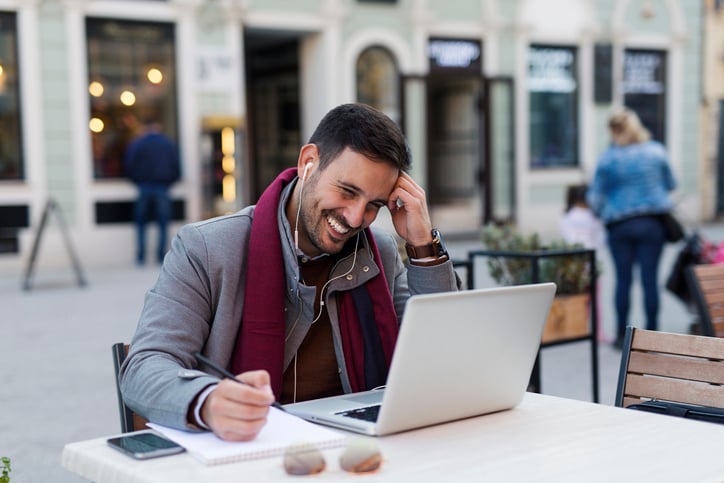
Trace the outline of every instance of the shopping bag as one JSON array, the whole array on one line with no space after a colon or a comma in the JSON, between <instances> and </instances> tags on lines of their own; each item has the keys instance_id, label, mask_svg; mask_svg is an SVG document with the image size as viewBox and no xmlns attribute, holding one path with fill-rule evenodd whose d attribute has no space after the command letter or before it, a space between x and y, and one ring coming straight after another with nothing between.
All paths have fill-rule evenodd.
<instances>
[{"instance_id":1,"label":"shopping bag","mask_svg":"<svg viewBox=\"0 0 724 483\"><path fill-rule=\"evenodd\" d=\"M666 242L678 242L684 238L684 230L681 224L671 212L669 212L664 214L660 215L660 218L664 227L665 236Z\"/></svg>"},{"instance_id":2,"label":"shopping bag","mask_svg":"<svg viewBox=\"0 0 724 483\"><path fill-rule=\"evenodd\" d=\"M685 304L693 303L686 274L687 267L696 264L705 263L703 259L702 238L696 233L689 237L677 256L665 284L666 288L681 300Z\"/></svg>"}]
</instances>

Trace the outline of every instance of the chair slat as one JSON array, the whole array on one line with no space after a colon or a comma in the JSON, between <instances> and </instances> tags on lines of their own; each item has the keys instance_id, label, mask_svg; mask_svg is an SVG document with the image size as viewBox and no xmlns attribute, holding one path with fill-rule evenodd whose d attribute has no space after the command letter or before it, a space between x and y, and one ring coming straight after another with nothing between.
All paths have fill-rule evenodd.
<instances>
[{"instance_id":1,"label":"chair slat","mask_svg":"<svg viewBox=\"0 0 724 483\"><path fill-rule=\"evenodd\" d=\"M724 303L724 290L702 290L705 299L708 305L713 305L720 304Z\"/></svg>"},{"instance_id":2,"label":"chair slat","mask_svg":"<svg viewBox=\"0 0 724 483\"><path fill-rule=\"evenodd\" d=\"M711 359L720 361L724 359L724 339L702 336L697 336L641 330L637 330L634 334L631 348L634 350L646 350L674 354L689 355Z\"/></svg>"},{"instance_id":3,"label":"chair slat","mask_svg":"<svg viewBox=\"0 0 724 483\"><path fill-rule=\"evenodd\" d=\"M708 307L709 311L709 315L712 320L716 320L715 319L724 317L724 305L711 305Z\"/></svg>"},{"instance_id":4,"label":"chair slat","mask_svg":"<svg viewBox=\"0 0 724 483\"><path fill-rule=\"evenodd\" d=\"M654 399L720 408L724 408L724 338L668 333L627 327L615 404L624 407L647 400Z\"/></svg>"},{"instance_id":5,"label":"chair slat","mask_svg":"<svg viewBox=\"0 0 724 483\"><path fill-rule=\"evenodd\" d=\"M701 264L694 267L695 271L700 278L724 278L724 264Z\"/></svg>"},{"instance_id":6,"label":"chair slat","mask_svg":"<svg viewBox=\"0 0 724 483\"><path fill-rule=\"evenodd\" d=\"M638 396L669 401L724 408L724 386L712 385L688 381L633 374L629 374L626 381L625 392L626 397Z\"/></svg>"},{"instance_id":7,"label":"chair slat","mask_svg":"<svg viewBox=\"0 0 724 483\"><path fill-rule=\"evenodd\" d=\"M723 289L724 285L724 280L720 279L712 279L708 280L698 280L700 287L703 292L712 294L721 293Z\"/></svg>"},{"instance_id":8,"label":"chair slat","mask_svg":"<svg viewBox=\"0 0 724 483\"><path fill-rule=\"evenodd\" d=\"M724 384L724 362L716 362L706 359L700 359L674 355L644 352L632 351L630 355L628 372L633 373L655 375L697 381L714 384Z\"/></svg>"},{"instance_id":9,"label":"chair slat","mask_svg":"<svg viewBox=\"0 0 724 483\"><path fill-rule=\"evenodd\" d=\"M717 288L722 286L722 279L724 275L718 274L715 276L703 276L699 275L699 273L695 271L698 280L701 287L709 290L713 290Z\"/></svg>"}]
</instances>

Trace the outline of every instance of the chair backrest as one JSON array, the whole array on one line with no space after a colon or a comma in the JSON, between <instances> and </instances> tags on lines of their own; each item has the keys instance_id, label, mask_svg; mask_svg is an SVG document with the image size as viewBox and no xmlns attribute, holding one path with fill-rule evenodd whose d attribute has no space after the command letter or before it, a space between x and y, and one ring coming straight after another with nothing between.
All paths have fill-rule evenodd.
<instances>
[{"instance_id":1,"label":"chair backrest","mask_svg":"<svg viewBox=\"0 0 724 483\"><path fill-rule=\"evenodd\" d=\"M687 277L698 312L702 335L720 337L724 337L724 264L694 265L688 267Z\"/></svg>"},{"instance_id":2,"label":"chair backrest","mask_svg":"<svg viewBox=\"0 0 724 483\"><path fill-rule=\"evenodd\" d=\"M639 329L627 326L622 355L615 406L624 407L653 399L711 407L724 408L724 339L704 336L677 334Z\"/></svg>"},{"instance_id":3,"label":"chair backrest","mask_svg":"<svg viewBox=\"0 0 724 483\"><path fill-rule=\"evenodd\" d=\"M112 347L114 369L120 419L121 429L123 433L146 429L147 420L134 412L125 404L120 388L119 374L121 366L128 353L129 345L122 343L115 343Z\"/></svg>"}]
</instances>

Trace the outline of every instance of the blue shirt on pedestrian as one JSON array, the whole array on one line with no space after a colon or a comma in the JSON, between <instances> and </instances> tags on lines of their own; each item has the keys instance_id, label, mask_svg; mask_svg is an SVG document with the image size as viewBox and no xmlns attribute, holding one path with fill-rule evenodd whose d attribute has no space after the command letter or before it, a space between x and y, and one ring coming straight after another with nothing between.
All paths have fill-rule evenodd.
<instances>
[{"instance_id":1,"label":"blue shirt on pedestrian","mask_svg":"<svg viewBox=\"0 0 724 483\"><path fill-rule=\"evenodd\" d=\"M659 214L671 211L672 205L667 194L677 186L669 164L666 149L660 142L648 141L624 146L612 145L600 157L593 180L586 196L588 204L606 224L641 215Z\"/></svg>"}]
</instances>

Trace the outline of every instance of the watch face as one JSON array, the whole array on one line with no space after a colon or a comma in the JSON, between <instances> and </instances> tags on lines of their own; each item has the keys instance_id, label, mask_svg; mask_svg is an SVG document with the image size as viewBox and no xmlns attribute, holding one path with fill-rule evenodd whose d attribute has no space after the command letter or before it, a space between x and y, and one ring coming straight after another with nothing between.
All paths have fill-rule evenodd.
<instances>
[{"instance_id":1,"label":"watch face","mask_svg":"<svg viewBox=\"0 0 724 483\"><path fill-rule=\"evenodd\" d=\"M433 247L437 253L435 255L439 257L447 254L447 250L442 236L440 232L435 228L432 229L433 243Z\"/></svg>"}]
</instances>

